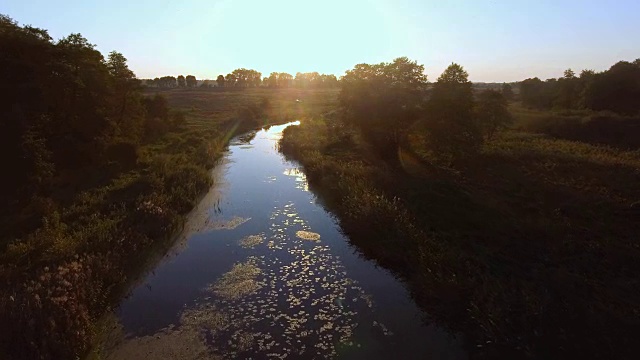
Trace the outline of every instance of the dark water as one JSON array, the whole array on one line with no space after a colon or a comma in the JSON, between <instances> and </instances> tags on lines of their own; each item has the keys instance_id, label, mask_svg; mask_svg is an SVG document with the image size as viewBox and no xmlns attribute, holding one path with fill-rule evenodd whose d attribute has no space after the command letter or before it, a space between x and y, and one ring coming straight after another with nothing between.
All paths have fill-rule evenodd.
<instances>
[{"instance_id":1,"label":"dark water","mask_svg":"<svg viewBox=\"0 0 640 360\"><path fill-rule=\"evenodd\" d=\"M317 202L297 164L287 161L277 150L277 141L286 125L257 132L254 137L237 138L233 141L225 158L217 168L216 184L191 217L184 237L172 252L120 305L118 315L126 339L110 351L110 358L204 358L282 358L451 359L466 358L460 340L424 320L425 316L412 301L402 283L387 271L362 257L341 233L334 219Z\"/></svg>"}]
</instances>

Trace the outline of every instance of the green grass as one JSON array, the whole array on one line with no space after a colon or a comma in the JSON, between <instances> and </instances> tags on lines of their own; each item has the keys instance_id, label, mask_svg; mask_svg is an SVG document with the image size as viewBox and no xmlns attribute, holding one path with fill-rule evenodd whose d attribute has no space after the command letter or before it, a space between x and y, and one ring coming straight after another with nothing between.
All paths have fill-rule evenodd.
<instances>
[{"instance_id":1,"label":"green grass","mask_svg":"<svg viewBox=\"0 0 640 360\"><path fill-rule=\"evenodd\" d=\"M184 217L211 186L210 170L223 152L232 136L260 126L313 116L334 104L337 91L310 91L247 89L243 91L174 90L163 92L174 110L186 112L187 122L184 127L140 147L136 166L126 169L113 169L106 163L104 169L60 175L50 198L35 199L23 212L42 219L37 225L23 220L11 233L16 235L3 241L0 251L0 280L4 283L0 296L0 358L72 359L85 356L106 322L104 317L126 292L134 279L151 266L152 261L167 250L182 226Z\"/></svg>"},{"instance_id":2,"label":"green grass","mask_svg":"<svg viewBox=\"0 0 640 360\"><path fill-rule=\"evenodd\" d=\"M509 108L515 119L514 128L520 131L531 133L545 134L555 138L585 142L596 145L604 145L626 150L640 149L640 116L625 116L606 111L600 112L585 110L563 110L547 111L523 108L519 103L512 103Z\"/></svg>"},{"instance_id":3,"label":"green grass","mask_svg":"<svg viewBox=\"0 0 640 360\"><path fill-rule=\"evenodd\" d=\"M338 215L343 229L363 253L405 276L415 298L436 322L468 335L468 348L478 357L589 358L600 357L617 358L630 357L639 350L634 339L640 329L640 314L637 309L640 298L636 276L640 270L637 238L640 228L638 209L631 206L640 196L640 153L552 138L543 135L508 131L486 145L479 156L452 169L440 168L430 164L418 133L411 136L413 148L401 150L402 169L392 168L378 160L358 136L329 119L317 119L286 130L280 146L286 155L302 163L313 190L324 198L327 207Z\"/></svg>"}]
</instances>

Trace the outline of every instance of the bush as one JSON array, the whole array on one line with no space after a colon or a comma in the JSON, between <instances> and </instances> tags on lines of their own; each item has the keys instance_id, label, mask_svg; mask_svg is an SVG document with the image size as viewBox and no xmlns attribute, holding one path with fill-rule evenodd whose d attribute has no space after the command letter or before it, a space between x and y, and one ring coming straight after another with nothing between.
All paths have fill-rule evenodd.
<instances>
[{"instance_id":1,"label":"bush","mask_svg":"<svg viewBox=\"0 0 640 360\"><path fill-rule=\"evenodd\" d=\"M515 113L519 123L518 128L530 132L545 134L557 138L610 146L622 149L640 149L640 117L630 117L622 116L609 112L604 112L587 115L570 115L547 112L535 112L531 113Z\"/></svg>"},{"instance_id":2,"label":"bush","mask_svg":"<svg viewBox=\"0 0 640 360\"><path fill-rule=\"evenodd\" d=\"M108 145L106 152L106 156L108 161L117 163L123 170L132 169L137 163L139 155L138 152L138 144L128 141L121 141L116 143Z\"/></svg>"}]
</instances>

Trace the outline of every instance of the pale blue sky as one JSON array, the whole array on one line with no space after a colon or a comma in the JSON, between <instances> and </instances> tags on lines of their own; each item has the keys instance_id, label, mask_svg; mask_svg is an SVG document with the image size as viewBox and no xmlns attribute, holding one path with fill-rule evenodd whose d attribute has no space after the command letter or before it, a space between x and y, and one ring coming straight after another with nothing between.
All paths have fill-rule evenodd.
<instances>
[{"instance_id":1,"label":"pale blue sky","mask_svg":"<svg viewBox=\"0 0 640 360\"><path fill-rule=\"evenodd\" d=\"M313 71L340 75L357 63L389 61L398 56L407 56L425 65L430 80L434 81L446 66L454 61L464 65L473 81L515 81L534 76L544 78L561 76L565 68L603 70L619 60L633 60L640 57L640 0L493 0L362 0L183 0L118 0L100 1L78 0L2 0L0 11L20 22L47 29L56 40L73 32L81 32L105 54L112 50L122 52L129 60L130 66L140 78L193 73L197 78L214 78L240 67L253 68L265 74L275 71L291 73Z\"/></svg>"}]
</instances>

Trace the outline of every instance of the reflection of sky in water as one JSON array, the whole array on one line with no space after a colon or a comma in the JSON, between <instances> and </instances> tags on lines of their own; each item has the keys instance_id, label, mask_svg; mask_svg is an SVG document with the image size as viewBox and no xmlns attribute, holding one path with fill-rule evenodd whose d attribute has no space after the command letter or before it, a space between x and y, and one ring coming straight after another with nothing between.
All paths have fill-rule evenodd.
<instances>
[{"instance_id":1,"label":"reflection of sky in water","mask_svg":"<svg viewBox=\"0 0 640 360\"><path fill-rule=\"evenodd\" d=\"M123 303L119 312L121 322L129 338L112 353L112 359L134 356L124 350L147 346L151 358L204 358L201 345L187 347L199 353L155 354L153 341L188 341L206 345L207 356L229 358L322 358L329 357L364 358L464 358L459 342L434 326L426 326L421 322L422 315L412 302L403 286L392 275L360 257L344 238L332 217L316 204L305 177L298 167L282 158L275 147L284 126L275 126L258 133L230 147L225 174L226 187L215 211L209 211L200 232L190 238L186 248L176 257L163 263Z\"/></svg>"},{"instance_id":2,"label":"reflection of sky in water","mask_svg":"<svg viewBox=\"0 0 640 360\"><path fill-rule=\"evenodd\" d=\"M360 324L357 315L373 317L371 298L347 273L338 256L331 254L330 248L314 237L319 242L310 242L303 238L291 236L291 232L301 232L310 227L297 215L293 204L288 204L281 209L274 211L271 217L269 243L254 247L256 255L249 257L245 262L234 265L233 269L210 287L217 290L211 301L217 312L222 312L229 320L224 325L211 328L204 326L200 329L211 334L210 342L216 353L225 354L226 358L243 358L256 354L272 354L279 357L285 355L331 357L349 347L358 347L363 345L354 340L354 331L365 329L369 331L377 331L383 336L391 336L382 323L372 321Z\"/></svg>"}]
</instances>

